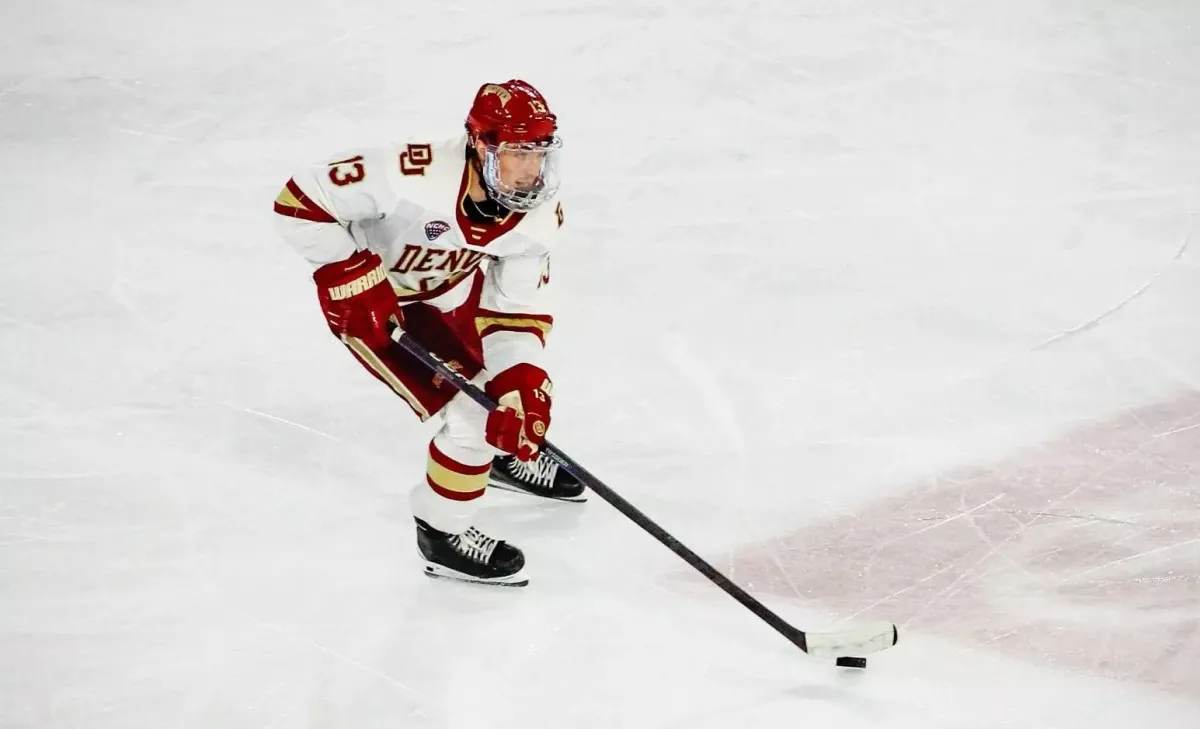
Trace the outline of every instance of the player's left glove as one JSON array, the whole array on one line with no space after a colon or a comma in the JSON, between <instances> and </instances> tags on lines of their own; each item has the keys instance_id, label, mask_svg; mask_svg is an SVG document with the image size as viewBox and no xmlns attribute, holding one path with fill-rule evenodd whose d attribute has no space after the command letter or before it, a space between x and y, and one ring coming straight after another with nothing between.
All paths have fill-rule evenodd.
<instances>
[{"instance_id":1,"label":"player's left glove","mask_svg":"<svg viewBox=\"0 0 1200 729\"><path fill-rule=\"evenodd\" d=\"M550 423L551 394L552 384L545 371L531 364L521 363L503 371L490 380L485 387L486 393L499 403L499 407L490 413L487 422L485 435L487 442L502 451L516 455L520 460L529 461L536 458Z\"/></svg>"}]
</instances>

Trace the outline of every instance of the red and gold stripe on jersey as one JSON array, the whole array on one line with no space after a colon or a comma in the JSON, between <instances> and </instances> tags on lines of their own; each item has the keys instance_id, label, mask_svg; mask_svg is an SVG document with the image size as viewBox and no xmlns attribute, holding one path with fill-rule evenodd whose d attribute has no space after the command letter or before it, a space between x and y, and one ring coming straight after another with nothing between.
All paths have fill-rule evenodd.
<instances>
[{"instance_id":1,"label":"red and gold stripe on jersey","mask_svg":"<svg viewBox=\"0 0 1200 729\"><path fill-rule=\"evenodd\" d=\"M281 191L275 201L274 210L277 214L320 223L337 223L336 219L304 193L292 178Z\"/></svg>"},{"instance_id":2,"label":"red and gold stripe on jersey","mask_svg":"<svg viewBox=\"0 0 1200 729\"><path fill-rule=\"evenodd\" d=\"M506 313L479 308L476 317L476 324L478 332L481 338L496 332L507 331L531 333L538 337L543 345L553 326L553 318L547 315L520 313Z\"/></svg>"}]
</instances>

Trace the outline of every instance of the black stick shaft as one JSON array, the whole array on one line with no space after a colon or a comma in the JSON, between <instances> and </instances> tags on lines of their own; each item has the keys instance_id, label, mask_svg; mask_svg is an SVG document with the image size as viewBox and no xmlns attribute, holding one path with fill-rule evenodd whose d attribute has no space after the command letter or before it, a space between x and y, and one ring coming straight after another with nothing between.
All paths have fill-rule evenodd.
<instances>
[{"instance_id":1,"label":"black stick shaft","mask_svg":"<svg viewBox=\"0 0 1200 729\"><path fill-rule=\"evenodd\" d=\"M799 648L807 652L807 640L805 632L792 626L725 576L579 464L548 441L541 446L541 451L582 482L591 490L656 539ZM402 347L433 371L441 375L489 412L498 406L488 395L408 335L396 330L392 337Z\"/></svg>"}]
</instances>

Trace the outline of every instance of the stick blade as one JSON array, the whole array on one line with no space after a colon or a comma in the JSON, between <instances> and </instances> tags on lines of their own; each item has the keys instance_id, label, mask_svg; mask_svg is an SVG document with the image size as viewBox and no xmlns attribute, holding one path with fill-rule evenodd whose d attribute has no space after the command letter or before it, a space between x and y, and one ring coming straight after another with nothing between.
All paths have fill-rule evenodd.
<instances>
[{"instance_id":1,"label":"stick blade","mask_svg":"<svg viewBox=\"0 0 1200 729\"><path fill-rule=\"evenodd\" d=\"M822 633L806 632L807 653L815 657L826 658L836 658L846 656L861 656L890 648L898 641L898 629L894 624L886 622L873 622L849 628L845 630Z\"/></svg>"}]
</instances>

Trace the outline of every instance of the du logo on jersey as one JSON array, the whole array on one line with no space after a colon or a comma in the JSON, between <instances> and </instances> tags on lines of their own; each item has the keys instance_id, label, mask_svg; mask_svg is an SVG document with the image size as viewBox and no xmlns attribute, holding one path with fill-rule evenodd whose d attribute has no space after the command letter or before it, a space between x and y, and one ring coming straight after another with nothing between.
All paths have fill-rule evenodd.
<instances>
[{"instance_id":1,"label":"du logo on jersey","mask_svg":"<svg viewBox=\"0 0 1200 729\"><path fill-rule=\"evenodd\" d=\"M452 228L448 223L441 221L430 221L424 226L425 234L429 241L433 241Z\"/></svg>"}]
</instances>

